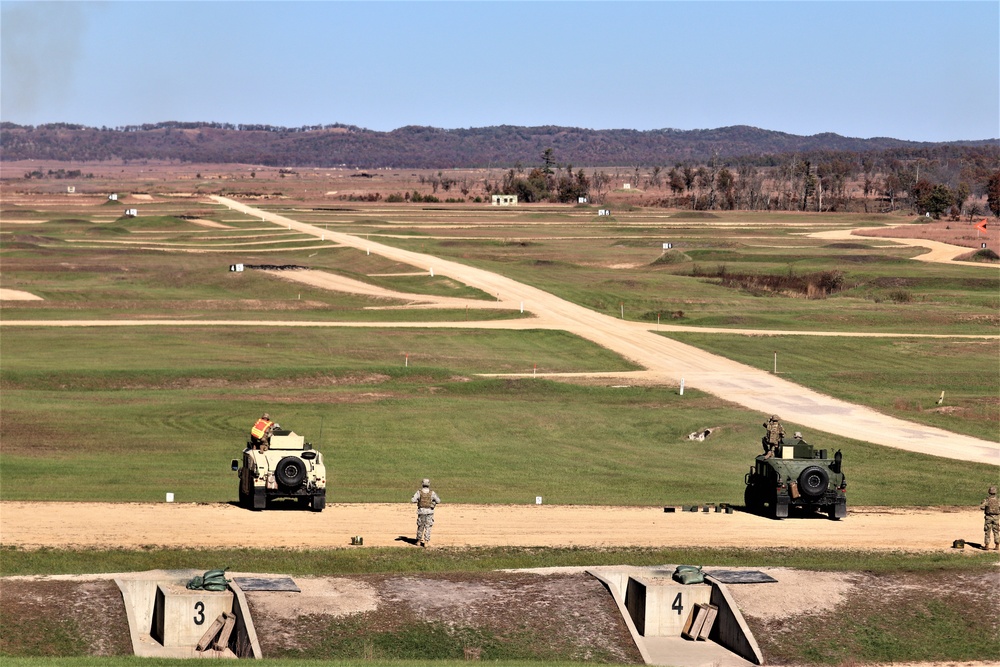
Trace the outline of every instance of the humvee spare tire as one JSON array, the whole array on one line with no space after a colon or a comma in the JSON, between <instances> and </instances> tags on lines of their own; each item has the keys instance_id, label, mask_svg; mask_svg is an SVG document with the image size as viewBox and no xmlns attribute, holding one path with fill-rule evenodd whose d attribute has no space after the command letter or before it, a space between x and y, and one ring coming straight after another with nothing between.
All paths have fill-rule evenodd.
<instances>
[{"instance_id":1,"label":"humvee spare tire","mask_svg":"<svg viewBox=\"0 0 1000 667\"><path fill-rule=\"evenodd\" d=\"M822 496L826 492L829 481L829 476L825 469L818 466L809 466L803 470L799 476L798 481L799 491L804 495L812 497Z\"/></svg>"},{"instance_id":2,"label":"humvee spare tire","mask_svg":"<svg viewBox=\"0 0 1000 667\"><path fill-rule=\"evenodd\" d=\"M279 483L287 487L297 487L304 481L306 474L305 464L302 460L294 456L286 456L279 461L275 471L275 477Z\"/></svg>"}]
</instances>

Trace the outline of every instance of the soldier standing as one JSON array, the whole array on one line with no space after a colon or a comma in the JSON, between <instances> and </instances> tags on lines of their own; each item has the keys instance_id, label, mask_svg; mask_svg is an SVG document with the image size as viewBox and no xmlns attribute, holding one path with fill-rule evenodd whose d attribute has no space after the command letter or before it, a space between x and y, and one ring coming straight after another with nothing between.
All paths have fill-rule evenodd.
<instances>
[{"instance_id":1,"label":"soldier standing","mask_svg":"<svg viewBox=\"0 0 1000 667\"><path fill-rule=\"evenodd\" d=\"M994 550L1000 550L1000 499L998 499L996 486L991 486L988 490L988 496L980 506L980 509L984 510L984 540L982 548L986 551L989 547L991 531L993 536Z\"/></svg>"},{"instance_id":2,"label":"soldier standing","mask_svg":"<svg viewBox=\"0 0 1000 667\"><path fill-rule=\"evenodd\" d=\"M775 448L783 443L784 431L777 414L773 414L767 422L763 423L763 427L768 431L762 440L765 455L769 457L774 455Z\"/></svg>"},{"instance_id":3,"label":"soldier standing","mask_svg":"<svg viewBox=\"0 0 1000 667\"><path fill-rule=\"evenodd\" d=\"M422 548L430 541L431 530L434 522L434 508L442 501L430 487L430 480L424 477L421 488L417 490L411 498L411 502L417 504L417 541Z\"/></svg>"}]
</instances>

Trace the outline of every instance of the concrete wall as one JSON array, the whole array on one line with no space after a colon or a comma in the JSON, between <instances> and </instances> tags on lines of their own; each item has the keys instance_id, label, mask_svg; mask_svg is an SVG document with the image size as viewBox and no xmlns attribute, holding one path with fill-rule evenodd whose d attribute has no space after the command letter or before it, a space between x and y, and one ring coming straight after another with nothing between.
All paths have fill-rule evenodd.
<instances>
[{"instance_id":1,"label":"concrete wall","mask_svg":"<svg viewBox=\"0 0 1000 667\"><path fill-rule=\"evenodd\" d=\"M708 638L749 661L759 665L764 663L763 655L757 643L725 585L710 576L706 576L706 581L712 585L711 604L718 606L718 612L714 626Z\"/></svg>"},{"instance_id":2,"label":"concrete wall","mask_svg":"<svg viewBox=\"0 0 1000 667\"><path fill-rule=\"evenodd\" d=\"M667 637L680 636L685 623L697 604L709 604L712 594L712 586L707 584L681 584L670 579L653 577L649 578L632 576L628 580L625 605L639 633L649 637Z\"/></svg>"}]
</instances>

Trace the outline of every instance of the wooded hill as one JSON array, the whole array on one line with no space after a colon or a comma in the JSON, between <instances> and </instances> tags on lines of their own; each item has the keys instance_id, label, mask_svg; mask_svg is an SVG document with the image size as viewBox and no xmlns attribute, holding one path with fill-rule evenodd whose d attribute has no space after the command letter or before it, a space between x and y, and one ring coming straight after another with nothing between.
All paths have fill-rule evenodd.
<instances>
[{"instance_id":1,"label":"wooded hill","mask_svg":"<svg viewBox=\"0 0 1000 667\"><path fill-rule=\"evenodd\" d=\"M430 127L408 126L384 133L342 124L293 128L258 125L168 122L113 128L95 128L63 123L34 126L24 126L0 122L0 160L57 160L73 162L110 160L176 160L192 163L233 163L285 166L376 168L432 168L513 167L536 164L544 150L551 149L559 163L579 166L648 166L706 162L713 159L774 167L784 155L820 156L835 153L879 153L895 159L927 158L963 160L969 153L995 160L1000 154L1000 139L930 143L884 138L857 139L830 133L802 136L744 126L696 130L597 130L552 126L528 127L506 126L449 130Z\"/></svg>"}]
</instances>

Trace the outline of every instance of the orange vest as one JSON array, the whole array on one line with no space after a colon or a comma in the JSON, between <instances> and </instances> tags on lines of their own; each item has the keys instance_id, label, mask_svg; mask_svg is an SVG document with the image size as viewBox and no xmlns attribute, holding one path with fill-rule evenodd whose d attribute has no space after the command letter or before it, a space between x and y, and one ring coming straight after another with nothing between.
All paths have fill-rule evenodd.
<instances>
[{"instance_id":1,"label":"orange vest","mask_svg":"<svg viewBox=\"0 0 1000 667\"><path fill-rule=\"evenodd\" d=\"M274 423L274 422L262 419L259 419L251 429L251 437L257 439L262 439Z\"/></svg>"}]
</instances>

